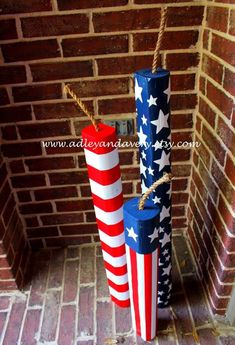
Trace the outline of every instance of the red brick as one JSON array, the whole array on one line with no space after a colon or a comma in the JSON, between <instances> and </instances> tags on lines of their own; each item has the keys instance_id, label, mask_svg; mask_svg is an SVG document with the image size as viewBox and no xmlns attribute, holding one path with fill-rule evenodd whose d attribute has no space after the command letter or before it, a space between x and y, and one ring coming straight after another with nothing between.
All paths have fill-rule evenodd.
<instances>
[{"instance_id":1,"label":"red brick","mask_svg":"<svg viewBox=\"0 0 235 345\"><path fill-rule=\"evenodd\" d=\"M67 62L61 62L43 63L31 64L30 67L33 79L33 81L59 80L63 79L76 78L92 76L93 74L92 65L92 61L71 61Z\"/></svg>"},{"instance_id":2,"label":"red brick","mask_svg":"<svg viewBox=\"0 0 235 345\"><path fill-rule=\"evenodd\" d=\"M43 318L41 332L40 340L43 342L49 341L55 341L56 335L57 324L59 316L59 311L60 296L61 292L59 291L54 291L52 290L47 292L46 301ZM53 315L53 317L50 316Z\"/></svg>"},{"instance_id":3,"label":"red brick","mask_svg":"<svg viewBox=\"0 0 235 345\"><path fill-rule=\"evenodd\" d=\"M55 173L50 173L49 176L51 185L64 185L78 184L86 182L88 182L88 179L87 172L81 172L75 171L77 172L73 172Z\"/></svg>"},{"instance_id":4,"label":"red brick","mask_svg":"<svg viewBox=\"0 0 235 345\"><path fill-rule=\"evenodd\" d=\"M192 120L192 114L188 113L190 114L173 114L171 119L171 123L172 129L179 129L192 128L193 123Z\"/></svg>"},{"instance_id":5,"label":"red brick","mask_svg":"<svg viewBox=\"0 0 235 345\"><path fill-rule=\"evenodd\" d=\"M210 31L208 29L204 29L203 34L203 47L204 49L208 49L209 45L209 37Z\"/></svg>"},{"instance_id":6,"label":"red brick","mask_svg":"<svg viewBox=\"0 0 235 345\"><path fill-rule=\"evenodd\" d=\"M235 82L234 84L235 77L235 73L226 68L225 69L225 70L223 86L231 95L235 96Z\"/></svg>"},{"instance_id":7,"label":"red brick","mask_svg":"<svg viewBox=\"0 0 235 345\"><path fill-rule=\"evenodd\" d=\"M233 104L233 99L228 97L228 96L219 89L217 88L212 84L208 81L207 84L207 95L209 100L213 103L214 103L217 108L228 118L230 118L232 114Z\"/></svg>"},{"instance_id":8,"label":"red brick","mask_svg":"<svg viewBox=\"0 0 235 345\"><path fill-rule=\"evenodd\" d=\"M206 144L213 153L216 158L217 158L221 165L223 165L225 158L225 150L223 147L211 131L209 130L203 124L202 133L202 137Z\"/></svg>"},{"instance_id":9,"label":"red brick","mask_svg":"<svg viewBox=\"0 0 235 345\"><path fill-rule=\"evenodd\" d=\"M51 157L49 158L33 159L29 159L25 160L25 163L29 170L30 171L35 171L54 170L74 168L75 168L75 164L74 159L73 157L59 157L53 158L55 157Z\"/></svg>"},{"instance_id":10,"label":"red brick","mask_svg":"<svg viewBox=\"0 0 235 345\"><path fill-rule=\"evenodd\" d=\"M5 140L16 140L17 138L16 126L4 126L6 127L2 127L2 138Z\"/></svg>"},{"instance_id":11,"label":"red brick","mask_svg":"<svg viewBox=\"0 0 235 345\"><path fill-rule=\"evenodd\" d=\"M79 262L78 260L74 260L72 261L67 261L65 265L65 278L64 283L63 298L63 302L66 303L76 301L77 296L78 292L78 280L79 266Z\"/></svg>"},{"instance_id":12,"label":"red brick","mask_svg":"<svg viewBox=\"0 0 235 345\"><path fill-rule=\"evenodd\" d=\"M176 179L178 180L174 180L172 183L172 190L175 191L183 191L187 189L188 184L188 180L186 179Z\"/></svg>"},{"instance_id":13,"label":"red brick","mask_svg":"<svg viewBox=\"0 0 235 345\"><path fill-rule=\"evenodd\" d=\"M186 161L190 159L190 155L191 151L189 150L183 149L185 150L179 149L174 149L172 152L172 160L173 162L182 161Z\"/></svg>"},{"instance_id":14,"label":"red brick","mask_svg":"<svg viewBox=\"0 0 235 345\"><path fill-rule=\"evenodd\" d=\"M100 0L97 4L97 1L95 0L79 0L79 2L76 0L68 0L65 2L62 0L58 0L58 6L60 10L67 10L80 9L84 9L100 7L100 8L105 7L110 7L126 5L128 2L128 0L104 0Z\"/></svg>"},{"instance_id":15,"label":"red brick","mask_svg":"<svg viewBox=\"0 0 235 345\"><path fill-rule=\"evenodd\" d=\"M207 26L212 29L225 32L227 31L228 15L228 9L226 8L212 6L207 8Z\"/></svg>"},{"instance_id":16,"label":"red brick","mask_svg":"<svg viewBox=\"0 0 235 345\"><path fill-rule=\"evenodd\" d=\"M43 203L29 203L21 205L19 207L21 214L30 214L47 213L51 213L52 211L52 207L51 203L47 202Z\"/></svg>"},{"instance_id":17,"label":"red brick","mask_svg":"<svg viewBox=\"0 0 235 345\"><path fill-rule=\"evenodd\" d=\"M35 335L39 330L40 324L41 310L36 310L38 309L34 310L29 310L27 311L23 327L22 337L21 338L21 342L27 344L27 342L33 345L34 344L36 344Z\"/></svg>"},{"instance_id":18,"label":"red brick","mask_svg":"<svg viewBox=\"0 0 235 345\"><path fill-rule=\"evenodd\" d=\"M39 226L39 225L37 217L29 217L27 218L27 217L25 218L26 226L31 227L35 227Z\"/></svg>"},{"instance_id":19,"label":"red brick","mask_svg":"<svg viewBox=\"0 0 235 345\"><path fill-rule=\"evenodd\" d=\"M221 84L223 75L223 66L215 60L204 54L202 60L202 70L217 82Z\"/></svg>"},{"instance_id":20,"label":"red brick","mask_svg":"<svg viewBox=\"0 0 235 345\"><path fill-rule=\"evenodd\" d=\"M117 99L110 99L102 100L98 100L99 114L104 115L114 114L133 113L135 110L135 103L133 97L129 98L119 98L117 103Z\"/></svg>"},{"instance_id":21,"label":"red brick","mask_svg":"<svg viewBox=\"0 0 235 345\"><path fill-rule=\"evenodd\" d=\"M80 284L85 284L94 283L95 281L95 248L93 247L85 247L81 249L81 259L80 280Z\"/></svg>"},{"instance_id":22,"label":"red brick","mask_svg":"<svg viewBox=\"0 0 235 345\"><path fill-rule=\"evenodd\" d=\"M41 216L42 221L44 225L48 225L65 224L70 224L83 222L83 214L79 213L62 213L58 214L55 214L51 215Z\"/></svg>"},{"instance_id":23,"label":"red brick","mask_svg":"<svg viewBox=\"0 0 235 345\"><path fill-rule=\"evenodd\" d=\"M167 27L191 26L194 26L201 25L203 17L204 7L202 6L186 6L182 7L177 7L177 11L175 7L168 7L167 14L168 12L167 23Z\"/></svg>"},{"instance_id":24,"label":"red brick","mask_svg":"<svg viewBox=\"0 0 235 345\"><path fill-rule=\"evenodd\" d=\"M204 77L200 76L199 81L199 90L201 91L204 96L206 92L206 81Z\"/></svg>"},{"instance_id":25,"label":"red brick","mask_svg":"<svg viewBox=\"0 0 235 345\"><path fill-rule=\"evenodd\" d=\"M18 200L21 202L25 202L32 201L31 198L30 192L28 191L19 191L17 192Z\"/></svg>"},{"instance_id":26,"label":"red brick","mask_svg":"<svg viewBox=\"0 0 235 345\"><path fill-rule=\"evenodd\" d=\"M77 38L63 39L62 44L63 52L65 57L72 56L80 56L97 55L102 54L123 53L128 52L128 35L117 35L115 36L98 36L81 38Z\"/></svg>"},{"instance_id":27,"label":"red brick","mask_svg":"<svg viewBox=\"0 0 235 345\"><path fill-rule=\"evenodd\" d=\"M235 52L234 54L235 48L235 42L233 42L225 38L219 36L215 34L213 34L212 37L212 43L211 52L227 62L233 66L235 63Z\"/></svg>"},{"instance_id":28,"label":"red brick","mask_svg":"<svg viewBox=\"0 0 235 345\"><path fill-rule=\"evenodd\" d=\"M50 137L49 138L57 136L64 136L71 135L71 132L70 123L66 121L59 121L61 122L45 123L31 124L27 125L19 126L19 131L22 139L44 138Z\"/></svg>"},{"instance_id":29,"label":"red brick","mask_svg":"<svg viewBox=\"0 0 235 345\"><path fill-rule=\"evenodd\" d=\"M63 279L64 265L65 253L63 248L58 248L60 249L54 250L52 252L50 266L49 276L47 286L49 288L58 288L62 285Z\"/></svg>"},{"instance_id":30,"label":"red brick","mask_svg":"<svg viewBox=\"0 0 235 345\"><path fill-rule=\"evenodd\" d=\"M186 218L173 218L172 221L172 225L173 229L181 229L186 227L187 226L187 222Z\"/></svg>"},{"instance_id":31,"label":"red brick","mask_svg":"<svg viewBox=\"0 0 235 345\"><path fill-rule=\"evenodd\" d=\"M196 94L175 94L171 96L171 109L174 110L181 110L190 109L194 109L197 103L197 98Z\"/></svg>"},{"instance_id":32,"label":"red brick","mask_svg":"<svg viewBox=\"0 0 235 345\"><path fill-rule=\"evenodd\" d=\"M139 70L151 65L152 61L152 55L146 55L142 56L133 56L123 57L107 58L97 59L98 70L98 74L101 75L108 75L125 74L129 74L133 71Z\"/></svg>"},{"instance_id":33,"label":"red brick","mask_svg":"<svg viewBox=\"0 0 235 345\"><path fill-rule=\"evenodd\" d=\"M235 167L234 160L233 162L231 158L230 158L228 154L227 155L225 167L225 172L232 183L234 186L235 184L235 177L234 170L235 172Z\"/></svg>"},{"instance_id":34,"label":"red brick","mask_svg":"<svg viewBox=\"0 0 235 345\"><path fill-rule=\"evenodd\" d=\"M30 238L37 238L52 237L59 236L57 227L50 226L52 227L44 227L36 228L26 229L27 237Z\"/></svg>"},{"instance_id":35,"label":"red brick","mask_svg":"<svg viewBox=\"0 0 235 345\"><path fill-rule=\"evenodd\" d=\"M29 244L32 251L38 251L44 248L44 244L42 240L43 239L29 239Z\"/></svg>"},{"instance_id":36,"label":"red brick","mask_svg":"<svg viewBox=\"0 0 235 345\"><path fill-rule=\"evenodd\" d=\"M172 193L172 201L173 205L182 204L184 204L188 202L188 197L189 197L188 193L181 193L183 192L179 193L179 192L177 193Z\"/></svg>"},{"instance_id":37,"label":"red brick","mask_svg":"<svg viewBox=\"0 0 235 345\"><path fill-rule=\"evenodd\" d=\"M56 207L58 212L71 212L81 210L88 210L93 209L93 204L92 200L87 200L87 199L85 200L77 200L57 201L56 203Z\"/></svg>"},{"instance_id":38,"label":"red brick","mask_svg":"<svg viewBox=\"0 0 235 345\"><path fill-rule=\"evenodd\" d=\"M178 165L174 164L172 168L172 172L175 177L182 177L189 176L191 172L191 168L190 165L186 164L182 165Z\"/></svg>"},{"instance_id":39,"label":"red brick","mask_svg":"<svg viewBox=\"0 0 235 345\"><path fill-rule=\"evenodd\" d=\"M91 237L89 236L82 236L80 237L76 236L64 237L66 236L59 238L49 238L45 239L46 245L48 247L62 247L75 245L86 244L91 243Z\"/></svg>"},{"instance_id":40,"label":"red brick","mask_svg":"<svg viewBox=\"0 0 235 345\"><path fill-rule=\"evenodd\" d=\"M18 66L1 66L0 69L0 84L16 84L26 82L26 74L25 67L20 65L16 65Z\"/></svg>"},{"instance_id":41,"label":"red brick","mask_svg":"<svg viewBox=\"0 0 235 345\"><path fill-rule=\"evenodd\" d=\"M17 87L13 87L12 91L15 103L19 102L36 101L40 100L53 99L61 98L62 94L61 85L59 84L44 84L46 85L27 86Z\"/></svg>"},{"instance_id":42,"label":"red brick","mask_svg":"<svg viewBox=\"0 0 235 345\"><path fill-rule=\"evenodd\" d=\"M229 150L235 155L235 135L234 133L222 119L223 118L219 118L217 128L217 133Z\"/></svg>"},{"instance_id":43,"label":"red brick","mask_svg":"<svg viewBox=\"0 0 235 345\"><path fill-rule=\"evenodd\" d=\"M134 0L134 3L137 4L155 4L168 3L172 3L172 0ZM180 3L187 2L187 0L177 0L173 2L177 3Z\"/></svg>"},{"instance_id":44,"label":"red brick","mask_svg":"<svg viewBox=\"0 0 235 345\"><path fill-rule=\"evenodd\" d=\"M5 62L7 62L34 60L52 58L59 57L60 55L59 47L57 41L54 39L49 39L47 40L30 41L24 42L20 42L5 44L2 45L2 50Z\"/></svg>"},{"instance_id":45,"label":"red brick","mask_svg":"<svg viewBox=\"0 0 235 345\"><path fill-rule=\"evenodd\" d=\"M220 196L219 198L219 202L218 209L227 227L230 232L230 233L234 233L235 229L235 225L234 218L227 206L225 202L224 203L224 199ZM223 263L224 265L224 262Z\"/></svg>"},{"instance_id":46,"label":"red brick","mask_svg":"<svg viewBox=\"0 0 235 345\"><path fill-rule=\"evenodd\" d=\"M28 174L29 175L20 175L11 177L12 185L15 188L22 188L37 187L46 185L45 178L45 176L40 174L36 174L32 175Z\"/></svg>"},{"instance_id":47,"label":"red brick","mask_svg":"<svg viewBox=\"0 0 235 345\"><path fill-rule=\"evenodd\" d=\"M231 35L235 35L235 10L231 9L230 16L229 28L229 32Z\"/></svg>"},{"instance_id":48,"label":"red brick","mask_svg":"<svg viewBox=\"0 0 235 345\"><path fill-rule=\"evenodd\" d=\"M199 100L199 111L200 113L207 122L212 128L215 128L215 124L216 114L210 107L203 98L200 97Z\"/></svg>"},{"instance_id":49,"label":"red brick","mask_svg":"<svg viewBox=\"0 0 235 345\"><path fill-rule=\"evenodd\" d=\"M29 0L26 2L23 0L19 0L16 2L13 0L2 0L1 3L1 12L2 14L15 13L19 13L48 11L52 9L50 0Z\"/></svg>"},{"instance_id":50,"label":"red brick","mask_svg":"<svg viewBox=\"0 0 235 345\"><path fill-rule=\"evenodd\" d=\"M94 334L94 314L93 316L94 310L94 287L81 287L80 290L79 296L80 296L79 300L79 304L78 325L78 336L89 336Z\"/></svg>"},{"instance_id":51,"label":"red brick","mask_svg":"<svg viewBox=\"0 0 235 345\"><path fill-rule=\"evenodd\" d=\"M103 344L105 343L105 339L110 338L112 338L112 306L111 302L97 302L96 321L97 319L97 343L99 344Z\"/></svg>"},{"instance_id":52,"label":"red brick","mask_svg":"<svg viewBox=\"0 0 235 345\"><path fill-rule=\"evenodd\" d=\"M81 140L78 138L74 137L70 139L58 140L51 140L53 138L47 138L50 139L49 141L43 141L43 145L46 149L46 153L49 155L70 154L77 154L81 152L83 152L83 148L81 146Z\"/></svg>"},{"instance_id":53,"label":"red brick","mask_svg":"<svg viewBox=\"0 0 235 345\"><path fill-rule=\"evenodd\" d=\"M0 215L2 212L3 208L4 208L9 197L11 193L11 190L8 182L6 182L0 192Z\"/></svg>"},{"instance_id":54,"label":"red brick","mask_svg":"<svg viewBox=\"0 0 235 345\"><path fill-rule=\"evenodd\" d=\"M207 168L209 170L211 158L211 154L210 153L206 147L202 142L202 140L201 142L197 136L196 138L196 142L197 140L199 144L200 142L200 146L196 149L198 153L199 156Z\"/></svg>"},{"instance_id":55,"label":"red brick","mask_svg":"<svg viewBox=\"0 0 235 345\"><path fill-rule=\"evenodd\" d=\"M40 143L36 142L31 142L30 145L28 143L10 144L3 144L2 147L2 151L4 155L4 156L9 157L31 156L33 155L34 156L41 155L41 147Z\"/></svg>"},{"instance_id":56,"label":"red brick","mask_svg":"<svg viewBox=\"0 0 235 345\"><path fill-rule=\"evenodd\" d=\"M195 86L195 74L183 74L179 75L172 75L171 78L171 87L172 91L177 91L190 90L194 90Z\"/></svg>"},{"instance_id":57,"label":"red brick","mask_svg":"<svg viewBox=\"0 0 235 345\"><path fill-rule=\"evenodd\" d=\"M119 333L128 333L131 331L132 327L131 316L128 308L121 308L115 305L115 314L116 328L116 332Z\"/></svg>"},{"instance_id":58,"label":"red brick","mask_svg":"<svg viewBox=\"0 0 235 345\"><path fill-rule=\"evenodd\" d=\"M15 208L15 202L14 197L12 194L11 196L6 204L2 217L6 226L9 224L9 221L12 215Z\"/></svg>"},{"instance_id":59,"label":"red brick","mask_svg":"<svg viewBox=\"0 0 235 345\"><path fill-rule=\"evenodd\" d=\"M96 282L97 298L102 298L109 297L109 290L107 282L106 272L105 271L104 262L102 256L100 256L96 258L96 265L98 274L96 276Z\"/></svg>"},{"instance_id":60,"label":"red brick","mask_svg":"<svg viewBox=\"0 0 235 345\"><path fill-rule=\"evenodd\" d=\"M37 200L42 201L42 200L65 199L73 197L77 197L77 191L76 187L71 187L73 186L69 187L64 187L50 188L38 189L34 191L36 201Z\"/></svg>"},{"instance_id":61,"label":"red brick","mask_svg":"<svg viewBox=\"0 0 235 345\"><path fill-rule=\"evenodd\" d=\"M160 21L160 10L156 8L152 8L150 9L133 10L99 13L93 14L93 23L95 32L108 32L136 30L145 29L158 28Z\"/></svg>"},{"instance_id":62,"label":"red brick","mask_svg":"<svg viewBox=\"0 0 235 345\"><path fill-rule=\"evenodd\" d=\"M6 89L4 88L0 88L0 104L1 106L6 105L10 103L9 97Z\"/></svg>"},{"instance_id":63,"label":"red brick","mask_svg":"<svg viewBox=\"0 0 235 345\"><path fill-rule=\"evenodd\" d=\"M207 190L198 174L194 169L192 176L192 178L202 198L202 199L206 200L207 196Z\"/></svg>"},{"instance_id":64,"label":"red brick","mask_svg":"<svg viewBox=\"0 0 235 345\"><path fill-rule=\"evenodd\" d=\"M1 29L0 36L0 40L8 40L17 38L17 34L15 20L13 19L7 19L5 20L1 20L0 23Z\"/></svg>"},{"instance_id":65,"label":"red brick","mask_svg":"<svg viewBox=\"0 0 235 345\"><path fill-rule=\"evenodd\" d=\"M5 107L1 108L1 123L5 123L18 122L31 120L31 107L28 105L22 105L24 106Z\"/></svg>"},{"instance_id":66,"label":"red brick","mask_svg":"<svg viewBox=\"0 0 235 345\"><path fill-rule=\"evenodd\" d=\"M190 30L188 31L183 31L165 32L163 38L162 49L184 49L191 48L197 44L198 38L198 31L194 30ZM156 43L156 33L137 33L133 35L133 47L134 51L150 51L154 50Z\"/></svg>"},{"instance_id":67,"label":"red brick","mask_svg":"<svg viewBox=\"0 0 235 345\"><path fill-rule=\"evenodd\" d=\"M21 325L24 313L25 307L26 302L24 300L20 300L20 298L17 298L11 309L10 317L8 321L7 327L3 342L3 345L16 344L18 343L19 334L20 334Z\"/></svg>"},{"instance_id":68,"label":"red brick","mask_svg":"<svg viewBox=\"0 0 235 345\"><path fill-rule=\"evenodd\" d=\"M75 117L84 116L84 114L80 108L73 102L55 102L57 103L52 103L38 104L33 106L35 115L37 119L41 120L42 119L53 119L68 118ZM91 112L94 113L93 102L91 101L84 101L84 103Z\"/></svg>"},{"instance_id":69,"label":"red brick","mask_svg":"<svg viewBox=\"0 0 235 345\"><path fill-rule=\"evenodd\" d=\"M85 33L89 32L89 19L87 14L71 14L67 15L58 15L46 16L34 17L22 18L21 21L23 36L26 37L35 37L52 36L56 36L74 34Z\"/></svg>"},{"instance_id":70,"label":"red brick","mask_svg":"<svg viewBox=\"0 0 235 345\"><path fill-rule=\"evenodd\" d=\"M61 310L60 322L59 331L58 345L65 345L72 344L74 341L75 337L75 333L74 322L76 315L76 306L74 305L66 305L68 306L63 306Z\"/></svg>"},{"instance_id":71,"label":"red brick","mask_svg":"<svg viewBox=\"0 0 235 345\"><path fill-rule=\"evenodd\" d=\"M182 70L184 71L190 68L199 66L198 65L199 59L199 55L196 53L170 53L166 55L166 67L171 70Z\"/></svg>"}]
</instances>

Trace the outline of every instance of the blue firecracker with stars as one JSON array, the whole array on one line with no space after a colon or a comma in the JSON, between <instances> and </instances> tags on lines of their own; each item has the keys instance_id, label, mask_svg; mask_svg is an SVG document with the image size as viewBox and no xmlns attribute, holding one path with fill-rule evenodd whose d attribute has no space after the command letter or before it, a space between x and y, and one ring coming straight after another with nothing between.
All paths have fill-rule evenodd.
<instances>
[{"instance_id":1,"label":"blue firecracker with stars","mask_svg":"<svg viewBox=\"0 0 235 345\"><path fill-rule=\"evenodd\" d=\"M141 189L143 194L156 180L162 177L164 173L171 173L171 151L170 106L170 71L158 68L157 73L153 73L148 69L140 70L134 74L135 82L135 95L137 114L137 130L140 146L139 150L140 156ZM169 305L172 285L171 280L171 184L162 184L150 195L149 200L150 204L155 205L160 211L158 233L159 231L159 247L160 251L159 264L158 289L158 307L165 307Z\"/></svg>"}]
</instances>

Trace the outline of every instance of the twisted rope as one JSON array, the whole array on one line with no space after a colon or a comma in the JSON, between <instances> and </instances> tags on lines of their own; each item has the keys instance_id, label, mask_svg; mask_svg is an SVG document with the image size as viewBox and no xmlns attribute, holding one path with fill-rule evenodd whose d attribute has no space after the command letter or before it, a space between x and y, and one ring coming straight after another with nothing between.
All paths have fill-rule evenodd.
<instances>
[{"instance_id":1,"label":"twisted rope","mask_svg":"<svg viewBox=\"0 0 235 345\"><path fill-rule=\"evenodd\" d=\"M68 84L64 86L64 91L70 95L78 105L82 111L86 114L91 121L97 132L98 130L99 132L99 128L97 123L95 119L93 114L87 109L85 105L81 100L81 99L77 97L77 96L74 92L70 87Z\"/></svg>"},{"instance_id":2,"label":"twisted rope","mask_svg":"<svg viewBox=\"0 0 235 345\"><path fill-rule=\"evenodd\" d=\"M159 63L161 44L162 46L162 41L165 28L167 17L167 9L166 7L162 9L161 18L160 28L159 31L158 38L155 49L154 54L153 62L152 67L152 73L156 73L157 67L158 61Z\"/></svg>"},{"instance_id":3,"label":"twisted rope","mask_svg":"<svg viewBox=\"0 0 235 345\"><path fill-rule=\"evenodd\" d=\"M170 182L172 180L173 176L171 173L165 173L161 178L154 182L151 186L143 195L140 199L138 207L139 207L139 210L143 210L144 209L144 205L146 200L151 193L160 185L164 183Z\"/></svg>"}]
</instances>

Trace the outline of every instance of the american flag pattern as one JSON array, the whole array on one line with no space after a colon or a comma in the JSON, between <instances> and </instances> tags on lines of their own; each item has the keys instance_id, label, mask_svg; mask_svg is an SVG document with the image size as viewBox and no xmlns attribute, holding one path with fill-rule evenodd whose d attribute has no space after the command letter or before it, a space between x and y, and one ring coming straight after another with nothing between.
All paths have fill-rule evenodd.
<instances>
[{"instance_id":1,"label":"american flag pattern","mask_svg":"<svg viewBox=\"0 0 235 345\"><path fill-rule=\"evenodd\" d=\"M157 334L157 294L158 272L159 243L158 238L159 209L151 205L147 200L144 210L138 210L138 198L134 198L124 204L124 220L125 232L126 250L129 282L131 306L133 328L139 336L140 336L146 341L153 339Z\"/></svg>"},{"instance_id":2,"label":"american flag pattern","mask_svg":"<svg viewBox=\"0 0 235 345\"><path fill-rule=\"evenodd\" d=\"M111 145L104 147L97 146L97 148L88 147L90 142L115 143L117 140L114 128L103 124L99 124L99 130L97 133L92 125L83 129L82 136L85 148L84 149L93 200L98 229L101 242L103 256L109 287L111 298L116 304L122 307L127 307L130 305L128 279L125 246L124 228L123 221L123 199L121 178L120 173L119 158L117 149Z\"/></svg>"},{"instance_id":3,"label":"american flag pattern","mask_svg":"<svg viewBox=\"0 0 235 345\"><path fill-rule=\"evenodd\" d=\"M135 96L137 112L137 129L140 147L140 157L141 187L143 193L157 180L165 173L170 173L171 169L171 151L168 145L171 141L170 118L170 72L159 68L156 74L152 74L151 70L142 70L135 73ZM158 307L165 307L169 305L172 285L171 280L171 188L170 184L162 184L149 196L149 202L153 205L160 208L159 239L160 252L159 257L158 303Z\"/></svg>"}]
</instances>

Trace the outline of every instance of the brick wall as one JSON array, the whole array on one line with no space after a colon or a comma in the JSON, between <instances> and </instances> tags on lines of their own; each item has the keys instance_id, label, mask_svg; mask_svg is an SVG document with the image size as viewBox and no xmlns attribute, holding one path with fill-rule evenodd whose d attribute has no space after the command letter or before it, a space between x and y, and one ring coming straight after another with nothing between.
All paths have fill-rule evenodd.
<instances>
[{"instance_id":1,"label":"brick wall","mask_svg":"<svg viewBox=\"0 0 235 345\"><path fill-rule=\"evenodd\" d=\"M189 235L198 266L200 275L207 291L212 308L217 314L224 314L229 300L235 277L235 220L234 216L235 208L235 166L234 162L235 148L235 115L233 101L235 94L234 70L235 58L235 44L234 40L235 26L235 11L231 1L217 1L207 3L203 25L202 49L200 67L199 100L198 110L195 121L195 137L202 144L193 154L191 191L189 205Z\"/></svg>"},{"instance_id":2,"label":"brick wall","mask_svg":"<svg viewBox=\"0 0 235 345\"><path fill-rule=\"evenodd\" d=\"M43 148L40 140L68 140L79 138L82 128L88 123L87 119L63 91L64 84L69 82L78 95L83 98L90 109L102 119L123 118L135 118L134 94L131 73L140 68L151 66L153 50L156 42L160 19L160 7L164 1L138 0L67 1L59 0L21 0L15 1L1 0L1 32L3 65L0 67L1 101L2 152L8 164L11 188L16 199L26 233L32 249L97 241L97 232L83 153L80 149L56 148ZM172 71L172 113L173 141L192 140L193 116L197 102L196 88L200 31L204 8L196 1L187 2L180 1L167 1L169 15L164 40L162 57L163 65ZM176 178L173 184L173 231L187 229L186 208L189 196L189 181L191 170L191 149L173 149L173 172ZM120 153L125 197L131 197L140 192L138 159L136 151L123 149ZM130 140L137 140L135 136Z\"/></svg>"},{"instance_id":3,"label":"brick wall","mask_svg":"<svg viewBox=\"0 0 235 345\"><path fill-rule=\"evenodd\" d=\"M29 247L27 243L20 218L16 207L16 203L10 186L7 172L7 168L2 156L0 154L0 290L9 289L14 289L17 287L21 287L25 279L26 266L28 257L28 253Z\"/></svg>"}]
</instances>

